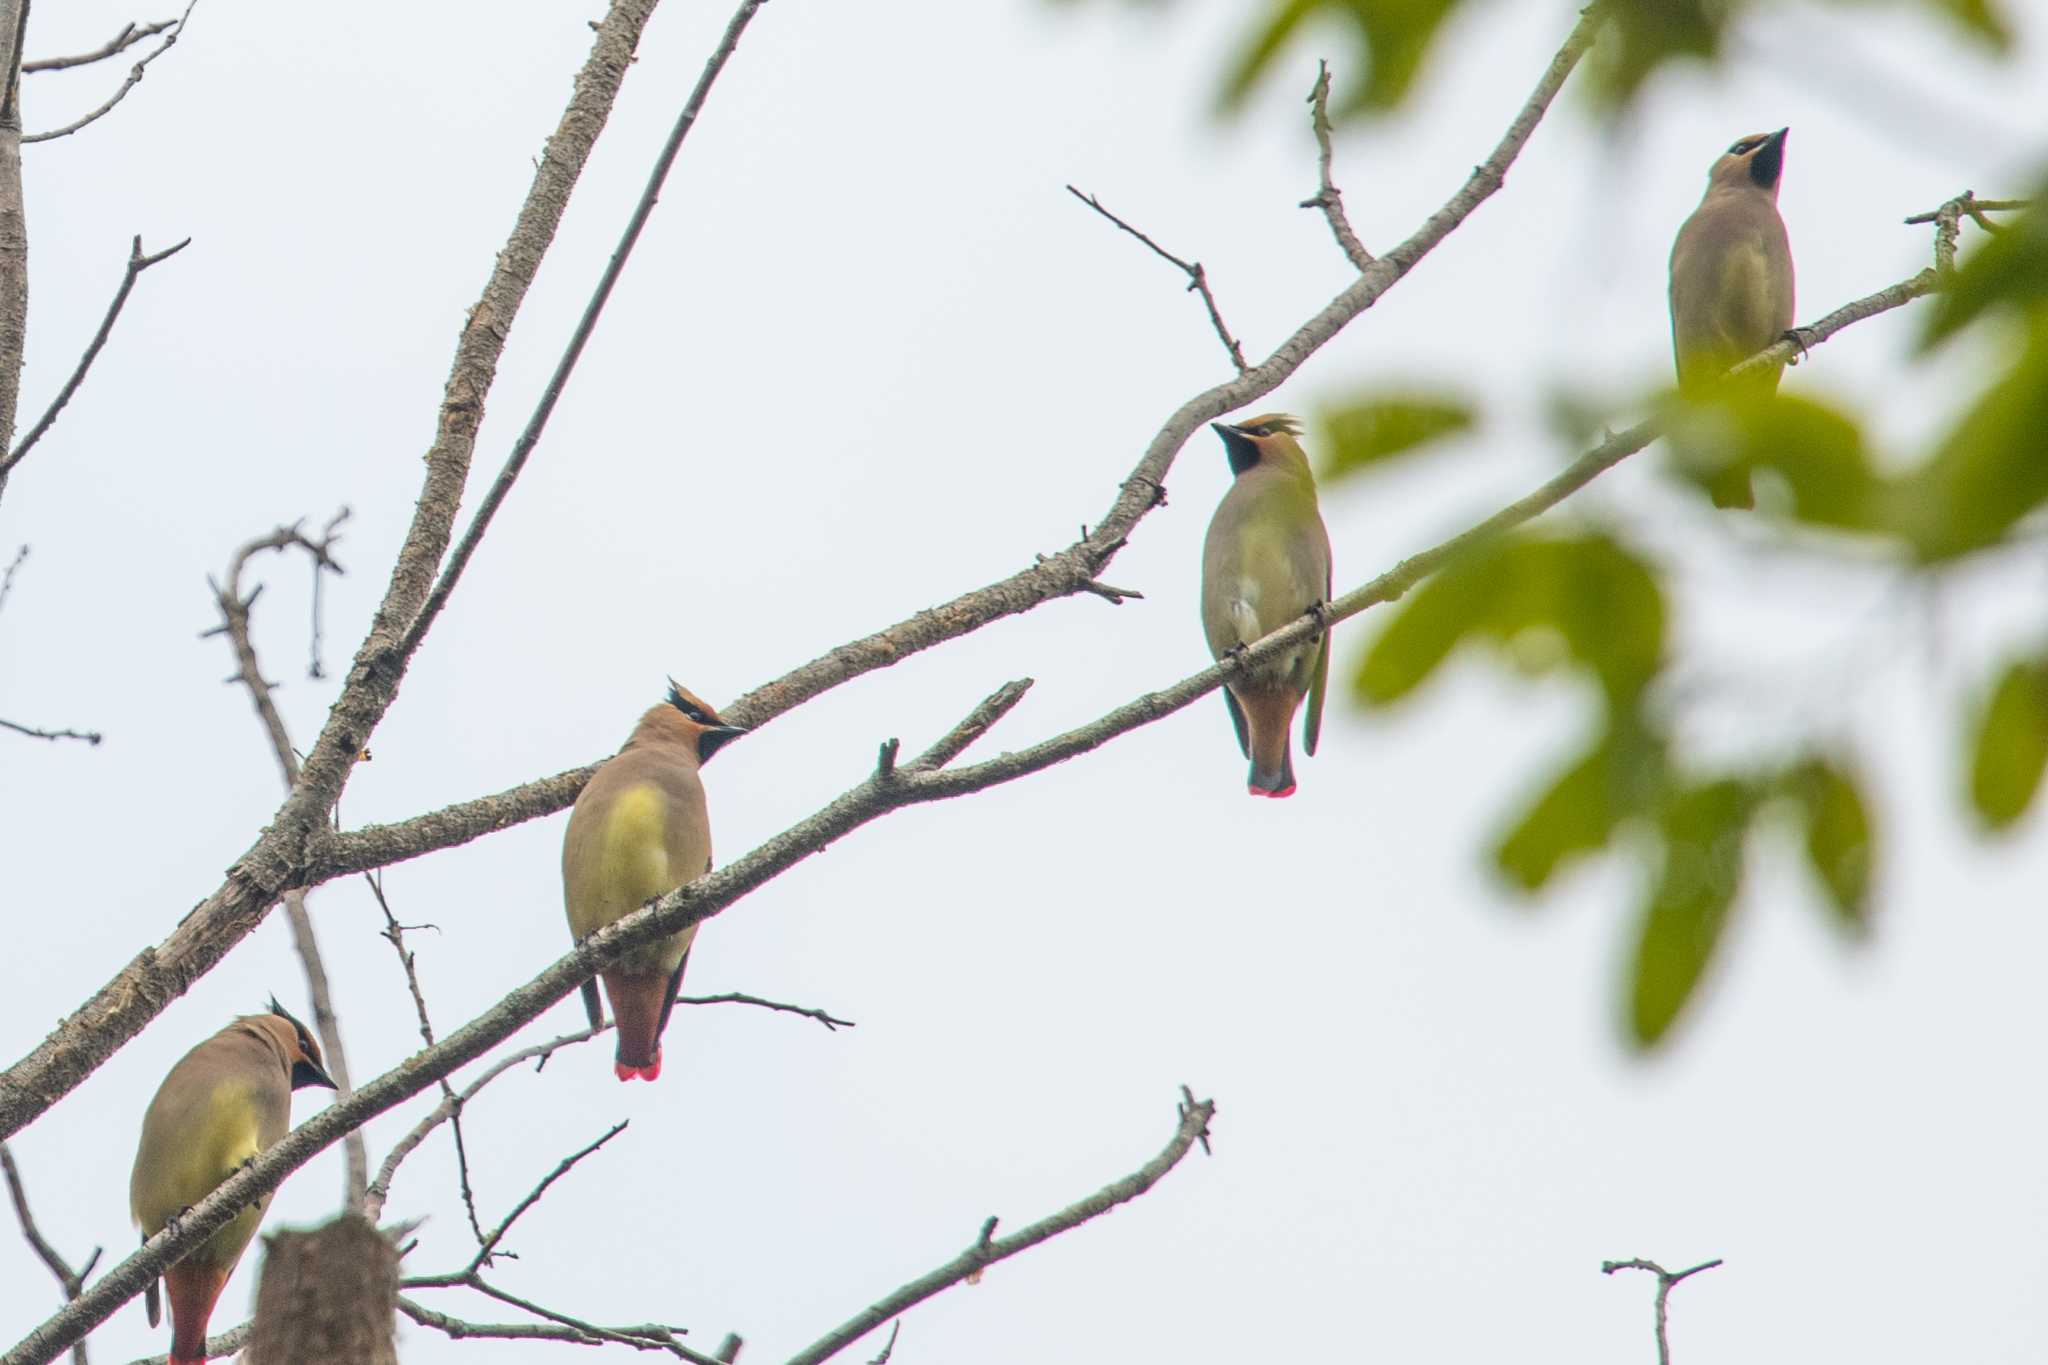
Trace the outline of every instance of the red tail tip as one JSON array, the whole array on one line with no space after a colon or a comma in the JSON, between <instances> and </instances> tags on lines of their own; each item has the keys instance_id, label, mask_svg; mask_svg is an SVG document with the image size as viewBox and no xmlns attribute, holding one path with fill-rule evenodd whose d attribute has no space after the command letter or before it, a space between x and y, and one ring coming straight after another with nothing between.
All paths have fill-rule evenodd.
<instances>
[{"instance_id":1,"label":"red tail tip","mask_svg":"<svg viewBox=\"0 0 2048 1365\"><path fill-rule=\"evenodd\" d=\"M658 1079L661 1069L661 1058L658 1052L653 1062L645 1066L634 1066L615 1061L615 1075L622 1083L636 1078L652 1082Z\"/></svg>"},{"instance_id":2,"label":"red tail tip","mask_svg":"<svg viewBox=\"0 0 2048 1365\"><path fill-rule=\"evenodd\" d=\"M170 1355L168 1359L168 1365L205 1365L206 1357L202 1356L187 1358Z\"/></svg>"},{"instance_id":3,"label":"red tail tip","mask_svg":"<svg viewBox=\"0 0 2048 1365\"><path fill-rule=\"evenodd\" d=\"M1275 799L1285 798L1294 794L1297 789L1295 784L1291 783L1285 787L1278 789L1264 789L1254 785L1248 786L1248 793L1253 796L1262 796Z\"/></svg>"}]
</instances>

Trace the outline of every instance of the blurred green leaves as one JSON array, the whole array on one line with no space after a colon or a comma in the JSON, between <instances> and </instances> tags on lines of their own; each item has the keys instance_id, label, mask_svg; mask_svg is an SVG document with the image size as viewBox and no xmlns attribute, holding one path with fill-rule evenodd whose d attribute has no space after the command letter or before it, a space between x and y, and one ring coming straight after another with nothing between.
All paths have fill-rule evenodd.
<instances>
[{"instance_id":1,"label":"blurred green leaves","mask_svg":"<svg viewBox=\"0 0 2048 1365\"><path fill-rule=\"evenodd\" d=\"M1389 392L1357 396L1344 406L1320 413L1321 447L1326 453L1318 479L1328 484L1473 427L1475 416L1472 406L1461 398L1419 391Z\"/></svg>"},{"instance_id":2,"label":"blurred green leaves","mask_svg":"<svg viewBox=\"0 0 2048 1365\"><path fill-rule=\"evenodd\" d=\"M1846 764L1820 755L1734 772L1695 772L1676 754L1654 689L1667 659L1667 612L1660 567L1612 534L1591 530L1573 534L1527 533L1494 541L1419 586L1390 616L1353 673L1353 695L1366 706L1386 706L1414 693L1465 645L1478 645L1527 671L1568 670L1592 683L1602 703L1600 723L1589 743L1540 782L1492 845L1492 862L1513 890L1534 897L1577 863L1609 850L1640 858L1645 886L1625 990L1627 1035L1644 1048L1663 1040L1704 978L1741 890L1748 838L1763 811L1781 810L1797 824L1830 921L1858 932L1868 923L1876 840L1863 790ZM2048 747L2048 707L2043 710L2043 744Z\"/></svg>"},{"instance_id":3,"label":"blurred green leaves","mask_svg":"<svg viewBox=\"0 0 2048 1365\"><path fill-rule=\"evenodd\" d=\"M1977 725L1970 763L1970 798L1976 813L1991 830L2003 830L2014 824L2031 804L2048 763L2048 658L2019 660L2008 666L1995 685Z\"/></svg>"},{"instance_id":4,"label":"blurred green leaves","mask_svg":"<svg viewBox=\"0 0 2048 1365\"><path fill-rule=\"evenodd\" d=\"M1409 92L1443 23L1464 0L1272 0L1257 7L1261 14L1229 69L1221 96L1225 110L1237 109L1297 30L1314 20L1330 21L1353 32L1356 52L1352 65L1365 73L1365 79L1333 104L1333 116L1340 119L1367 112L1384 112L1398 106Z\"/></svg>"}]
</instances>

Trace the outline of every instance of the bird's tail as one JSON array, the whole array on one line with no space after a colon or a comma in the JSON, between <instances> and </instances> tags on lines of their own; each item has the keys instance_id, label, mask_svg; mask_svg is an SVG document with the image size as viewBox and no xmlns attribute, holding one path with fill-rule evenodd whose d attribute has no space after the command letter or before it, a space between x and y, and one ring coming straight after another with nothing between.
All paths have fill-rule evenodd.
<instances>
[{"instance_id":1,"label":"bird's tail","mask_svg":"<svg viewBox=\"0 0 2048 1365\"><path fill-rule=\"evenodd\" d=\"M1284 688L1249 693L1240 697L1249 733L1250 770L1248 788L1252 795L1281 798L1292 795L1296 788L1291 758L1290 724L1300 697Z\"/></svg>"},{"instance_id":2,"label":"bird's tail","mask_svg":"<svg viewBox=\"0 0 2048 1365\"><path fill-rule=\"evenodd\" d=\"M198 1365L206 1359L207 1326L217 1299L225 1284L231 1269L188 1261L172 1265L162 1276L169 1302L174 1336L168 1358L173 1365Z\"/></svg>"},{"instance_id":3,"label":"bird's tail","mask_svg":"<svg viewBox=\"0 0 2048 1365\"><path fill-rule=\"evenodd\" d=\"M665 1018L669 976L628 974L613 970L601 975L617 1026L615 1073L622 1082L633 1079L656 1080L661 1070L660 1033Z\"/></svg>"}]
</instances>

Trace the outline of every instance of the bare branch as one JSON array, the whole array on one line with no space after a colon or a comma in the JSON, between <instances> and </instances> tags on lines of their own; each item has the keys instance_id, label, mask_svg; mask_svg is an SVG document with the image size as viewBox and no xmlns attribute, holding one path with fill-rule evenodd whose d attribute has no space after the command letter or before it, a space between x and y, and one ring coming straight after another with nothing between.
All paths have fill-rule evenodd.
<instances>
[{"instance_id":1,"label":"bare branch","mask_svg":"<svg viewBox=\"0 0 2048 1365\"><path fill-rule=\"evenodd\" d=\"M5 602L13 587L17 572L30 553L30 547L25 542L18 550L0 578L0 607L4 607Z\"/></svg>"},{"instance_id":2,"label":"bare branch","mask_svg":"<svg viewBox=\"0 0 2048 1365\"><path fill-rule=\"evenodd\" d=\"M205 1356L206 1360L234 1358L247 1343L252 1332L253 1322L245 1322L228 1331L209 1337L206 1346ZM130 1365L169 1365L168 1354L158 1354L134 1360Z\"/></svg>"},{"instance_id":3,"label":"bare branch","mask_svg":"<svg viewBox=\"0 0 2048 1365\"><path fill-rule=\"evenodd\" d=\"M100 745L104 736L98 731L79 731L68 729L48 730L0 719L0 727L28 737L50 740L72 739L85 741L94 746Z\"/></svg>"},{"instance_id":4,"label":"bare branch","mask_svg":"<svg viewBox=\"0 0 2048 1365\"><path fill-rule=\"evenodd\" d=\"M887 1365L891 1358L900 1333L901 1318L892 1323L889 1337L882 1349L876 1356L871 1358L867 1365Z\"/></svg>"},{"instance_id":5,"label":"bare branch","mask_svg":"<svg viewBox=\"0 0 2048 1365\"><path fill-rule=\"evenodd\" d=\"M669 1330L657 1324L587 1329L552 1321L539 1323L480 1323L459 1319L430 1309L401 1295L398 1301L399 1310L417 1324L437 1330L454 1339L550 1340L597 1346L612 1340L652 1349L665 1349L687 1360L718 1365L716 1360L690 1351L665 1336Z\"/></svg>"},{"instance_id":6,"label":"bare branch","mask_svg":"<svg viewBox=\"0 0 2048 1365\"><path fill-rule=\"evenodd\" d=\"M1669 1272L1655 1262L1641 1259L1602 1262L1602 1274L1611 1276L1619 1270L1633 1269L1651 1272L1657 1276L1658 1287L1655 1299L1655 1336L1659 1365L1671 1365L1668 1338L1668 1297L1673 1287L1693 1275L1721 1266L1724 1262L1718 1258L1678 1272Z\"/></svg>"},{"instance_id":7,"label":"bare branch","mask_svg":"<svg viewBox=\"0 0 2048 1365\"><path fill-rule=\"evenodd\" d=\"M263 676L251 633L251 611L263 587L244 593L243 574L255 554L300 548L311 558L316 585L324 574L345 572L332 553L350 513L345 505L330 519L317 540L302 532L303 519L242 545L231 558L223 584L212 585L221 623L204 634L227 636L236 661L234 681L243 684L268 738L288 793L300 776L298 756L274 699L272 684ZM283 900L294 945L306 977L315 1029L319 1036L327 1069L341 1095L352 1092L352 1080L324 962L303 889L284 892ZM367 1150L360 1132L345 1140L344 1207L359 1210L363 1205L368 1176Z\"/></svg>"},{"instance_id":8,"label":"bare branch","mask_svg":"<svg viewBox=\"0 0 2048 1365\"><path fill-rule=\"evenodd\" d=\"M1370 268L1375 260L1351 227L1342 204L1342 194L1332 179L1332 125L1327 111L1331 79L1327 62L1319 61L1319 73L1308 99L1312 111L1311 125L1318 149L1319 188L1316 195L1300 203L1299 207L1322 210L1338 244L1354 267L1362 273Z\"/></svg>"},{"instance_id":9,"label":"bare branch","mask_svg":"<svg viewBox=\"0 0 2048 1365\"><path fill-rule=\"evenodd\" d=\"M143 950L26 1056L0 1075L0 1138L5 1138L67 1093L254 929L287 889L314 884L305 876L307 846L331 836L330 815L347 776L397 692L410 658L400 645L431 588L457 513L487 396L513 323L634 57L639 38L659 0L612 0L508 237L478 302L467 315L440 406L421 491L385 593L290 795L214 892L200 901L161 944ZM8 355L11 278L10 232L21 224L8 210L8 141L0 125L0 435L11 435Z\"/></svg>"},{"instance_id":10,"label":"bare branch","mask_svg":"<svg viewBox=\"0 0 2048 1365\"><path fill-rule=\"evenodd\" d=\"M479 1271L493 1264L498 1246L515 1221L542 1198L550 1186L582 1160L598 1150L627 1128L628 1121L620 1121L598 1138L564 1159L519 1200L507 1215L484 1236L470 1261L459 1271L441 1274L408 1277L402 1281L402 1288L445 1288L471 1286Z\"/></svg>"},{"instance_id":11,"label":"bare branch","mask_svg":"<svg viewBox=\"0 0 2048 1365\"><path fill-rule=\"evenodd\" d=\"M739 992L728 992L717 995L700 997L678 996L675 1002L680 1005L711 1005L732 1003L756 1006L772 1011L788 1013L812 1019L819 1023L829 1031L857 1026L854 1021L838 1018L821 1008L802 1006L778 1002Z\"/></svg>"},{"instance_id":12,"label":"bare branch","mask_svg":"<svg viewBox=\"0 0 2048 1365\"><path fill-rule=\"evenodd\" d=\"M8 1145L0 1142L0 1165L21 1230L30 1247L58 1281L66 1300L75 1300L82 1291L84 1280L90 1274L102 1255L103 1248L95 1247L82 1266L75 1269L42 1235L29 1208L23 1180ZM82 1339L71 1346L74 1365L88 1365L87 1347Z\"/></svg>"},{"instance_id":13,"label":"bare branch","mask_svg":"<svg viewBox=\"0 0 2048 1365\"><path fill-rule=\"evenodd\" d=\"M404 650L408 655L417 647L448 600L492 520L539 441L559 399L654 208L663 185L716 80L737 47L739 39L765 0L741 0L670 132L625 229L531 417L444 568L439 581L407 633Z\"/></svg>"},{"instance_id":14,"label":"bare branch","mask_svg":"<svg viewBox=\"0 0 2048 1365\"><path fill-rule=\"evenodd\" d=\"M1069 183L1066 187L1070 193L1125 232L1136 238L1159 256L1184 272L1188 278L1188 291L1199 293L1214 329L1236 370L1242 375L1250 368L1245 359L1240 344L1225 324L1207 279L1204 267L1198 262L1189 262L1168 251L1147 235L1110 211L1093 194L1085 194Z\"/></svg>"},{"instance_id":15,"label":"bare branch","mask_svg":"<svg viewBox=\"0 0 2048 1365\"><path fill-rule=\"evenodd\" d=\"M18 82L29 0L0 0L0 80L5 80L0 89L0 451L12 448L18 413L19 388L25 357L28 285L26 224L21 171L21 129ZM0 469L0 495L4 495L7 475Z\"/></svg>"},{"instance_id":16,"label":"bare branch","mask_svg":"<svg viewBox=\"0 0 2048 1365\"><path fill-rule=\"evenodd\" d=\"M1007 1237L993 1238L994 1217L985 1223L980 1236L963 1253L885 1296L792 1357L787 1365L818 1365L908 1309L1002 1260L1074 1228L1145 1193L1184 1158L1199 1139L1206 1145L1209 1123L1215 1112L1214 1100L1181 1104L1176 1129L1166 1148L1136 1171L1058 1212Z\"/></svg>"},{"instance_id":17,"label":"bare branch","mask_svg":"<svg viewBox=\"0 0 2048 1365\"><path fill-rule=\"evenodd\" d=\"M176 254L191 243L189 237L160 252L146 254L142 252L140 235L133 239L123 279L104 318L73 371L42 416L21 441L0 463L0 481L19 464L33 446L49 429L79 388L92 364L105 344L140 274Z\"/></svg>"},{"instance_id":18,"label":"bare branch","mask_svg":"<svg viewBox=\"0 0 2048 1365\"><path fill-rule=\"evenodd\" d=\"M87 53L24 61L20 69L24 74L73 68L91 64L113 57L135 44L175 26L179 20L165 20L141 24L130 23L106 44Z\"/></svg>"},{"instance_id":19,"label":"bare branch","mask_svg":"<svg viewBox=\"0 0 2048 1365\"><path fill-rule=\"evenodd\" d=\"M160 44L131 67L128 76L112 96L99 107L69 124L53 130L23 136L20 141L24 144L44 142L72 134L95 122L113 110L144 78L148 66L171 49L182 35L197 0L190 0L183 15L164 33Z\"/></svg>"}]
</instances>

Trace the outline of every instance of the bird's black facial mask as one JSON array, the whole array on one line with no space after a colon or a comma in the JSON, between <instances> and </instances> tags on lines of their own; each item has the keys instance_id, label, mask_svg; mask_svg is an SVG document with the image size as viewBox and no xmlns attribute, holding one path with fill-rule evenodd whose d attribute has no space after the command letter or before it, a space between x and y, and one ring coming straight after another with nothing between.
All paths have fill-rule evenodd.
<instances>
[{"instance_id":1,"label":"bird's black facial mask","mask_svg":"<svg viewBox=\"0 0 2048 1365\"><path fill-rule=\"evenodd\" d=\"M1785 140L1789 129L1782 129L1766 139L1750 159L1749 173L1753 183L1766 190L1774 189L1782 176Z\"/></svg>"},{"instance_id":2,"label":"bird's black facial mask","mask_svg":"<svg viewBox=\"0 0 2048 1365\"><path fill-rule=\"evenodd\" d=\"M699 737L697 746L700 764L709 761L724 745L748 732L744 727L719 725L705 730Z\"/></svg>"},{"instance_id":3,"label":"bird's black facial mask","mask_svg":"<svg viewBox=\"0 0 2048 1365\"><path fill-rule=\"evenodd\" d=\"M1220 423L1212 423L1212 428L1224 442L1227 457L1233 474L1240 475L1257 464L1260 457L1258 445L1243 430Z\"/></svg>"},{"instance_id":4,"label":"bird's black facial mask","mask_svg":"<svg viewBox=\"0 0 2048 1365\"><path fill-rule=\"evenodd\" d=\"M299 1060L292 1066L290 1081L292 1090L314 1087L333 1090L338 1088L335 1082L320 1068L307 1060Z\"/></svg>"}]
</instances>

